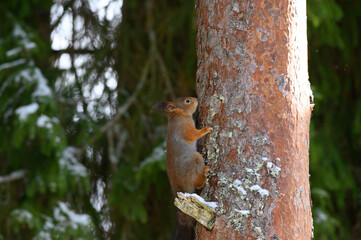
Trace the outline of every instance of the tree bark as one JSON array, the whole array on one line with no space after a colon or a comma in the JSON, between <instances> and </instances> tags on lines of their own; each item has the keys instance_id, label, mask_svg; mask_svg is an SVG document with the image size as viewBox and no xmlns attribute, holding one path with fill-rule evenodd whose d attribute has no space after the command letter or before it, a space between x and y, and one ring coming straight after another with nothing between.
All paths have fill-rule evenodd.
<instances>
[{"instance_id":1,"label":"tree bark","mask_svg":"<svg viewBox=\"0 0 361 240\"><path fill-rule=\"evenodd\" d=\"M202 193L205 200L218 202L217 215L214 230L208 231L198 223L196 231L197 239L312 239L312 223L309 178L309 148L310 98L312 94L308 80L307 57L306 11L306 0L253 1L197 0L197 46L198 64L196 89L200 106L198 120L204 125L211 125L214 129L201 144L201 151L211 169L207 183Z\"/></svg>"}]
</instances>

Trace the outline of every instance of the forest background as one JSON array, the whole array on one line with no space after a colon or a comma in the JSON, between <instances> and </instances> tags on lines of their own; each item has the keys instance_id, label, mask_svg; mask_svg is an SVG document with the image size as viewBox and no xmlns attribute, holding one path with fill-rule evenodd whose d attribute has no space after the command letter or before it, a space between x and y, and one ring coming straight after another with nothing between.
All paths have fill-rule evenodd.
<instances>
[{"instance_id":1,"label":"forest background","mask_svg":"<svg viewBox=\"0 0 361 240\"><path fill-rule=\"evenodd\" d=\"M169 239L172 227L174 210L170 189L165 170L165 155L166 117L150 113L151 106L161 100L195 95L196 52L195 2L188 0L129 0L124 2L117 0L98 1L94 0L7 0L0 3L0 239ZM309 75L315 102L310 131L310 175L315 239L361 239L361 44L361 1L309 0L307 4Z\"/></svg>"}]
</instances>

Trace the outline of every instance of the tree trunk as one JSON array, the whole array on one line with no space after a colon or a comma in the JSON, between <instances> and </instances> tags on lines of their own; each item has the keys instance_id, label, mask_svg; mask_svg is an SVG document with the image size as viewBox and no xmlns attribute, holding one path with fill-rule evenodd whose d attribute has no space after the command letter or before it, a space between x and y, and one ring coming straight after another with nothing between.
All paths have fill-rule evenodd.
<instances>
[{"instance_id":1,"label":"tree trunk","mask_svg":"<svg viewBox=\"0 0 361 240\"><path fill-rule=\"evenodd\" d=\"M210 232L198 224L196 231L197 239L312 239L312 225L309 178L309 148L310 98L312 94L308 80L307 64L306 1L302 0L255 1L197 0L197 51L198 59L197 82L197 91L199 102L199 122L213 127L213 132L209 134L201 145L201 151L211 169L208 180L202 195L207 201L218 201L217 217L214 229Z\"/></svg>"}]
</instances>

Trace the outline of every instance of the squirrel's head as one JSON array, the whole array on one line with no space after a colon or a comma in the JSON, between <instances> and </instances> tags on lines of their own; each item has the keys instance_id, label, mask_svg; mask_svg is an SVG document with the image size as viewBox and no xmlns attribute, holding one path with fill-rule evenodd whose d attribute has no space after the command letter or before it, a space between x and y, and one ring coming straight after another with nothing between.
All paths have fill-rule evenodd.
<instances>
[{"instance_id":1,"label":"squirrel's head","mask_svg":"<svg viewBox=\"0 0 361 240\"><path fill-rule=\"evenodd\" d=\"M173 117L183 115L192 115L195 111L197 107L198 103L197 98L189 97L182 97L184 98L179 98L172 102L164 101L157 103L152 109L152 110L157 111L164 112L169 116Z\"/></svg>"}]
</instances>

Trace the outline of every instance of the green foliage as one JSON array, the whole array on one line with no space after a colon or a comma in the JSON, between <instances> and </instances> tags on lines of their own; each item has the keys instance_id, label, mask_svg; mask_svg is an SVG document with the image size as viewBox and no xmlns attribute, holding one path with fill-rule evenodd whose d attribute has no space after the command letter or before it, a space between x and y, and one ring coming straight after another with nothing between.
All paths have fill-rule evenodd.
<instances>
[{"instance_id":1,"label":"green foliage","mask_svg":"<svg viewBox=\"0 0 361 240\"><path fill-rule=\"evenodd\" d=\"M361 164L358 159L361 147L360 142L361 136L359 130L361 109L359 105L361 93L360 70L361 58L359 54L354 54L361 51L359 39L361 32L358 26L361 16L361 6L359 2L349 1L315 1L308 1L308 14L309 26L308 30L309 44L309 65L310 81L312 85L316 104L312 119L311 129L310 165L315 235L315 239L356 239L360 237L357 233L361 227L359 219L361 212L359 197L361 193L359 176Z\"/></svg>"},{"instance_id":2,"label":"green foliage","mask_svg":"<svg viewBox=\"0 0 361 240\"><path fill-rule=\"evenodd\" d=\"M47 73L51 72L51 66L42 66L43 57L50 58L40 49L49 44L44 43L34 30L32 25L25 21L33 14L28 8L28 2L15 9L10 1L0 5L0 18L3 23L0 33L0 92L0 155L2 160L0 164L0 175L13 175L21 172L21 177L17 180L1 183L1 194L6 194L0 203L0 234L6 239L48 239L46 233L50 236L56 236L60 239L69 239L76 236L89 238L91 222L90 220L85 224L74 223L62 216L62 212L69 217L85 217L69 210L65 203L57 204L57 202L66 199L69 192L83 189L79 194L90 189L86 174L79 175L79 172L73 173L74 166L81 167L82 165L75 160L70 162L67 153L67 141L65 131L60 122L58 109L54 91L49 84ZM54 228L45 229L50 222ZM54 69L53 74L58 71ZM57 228L60 224L61 228Z\"/></svg>"}]
</instances>

